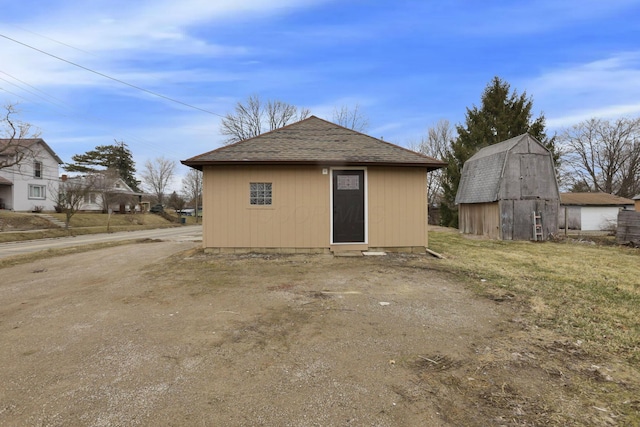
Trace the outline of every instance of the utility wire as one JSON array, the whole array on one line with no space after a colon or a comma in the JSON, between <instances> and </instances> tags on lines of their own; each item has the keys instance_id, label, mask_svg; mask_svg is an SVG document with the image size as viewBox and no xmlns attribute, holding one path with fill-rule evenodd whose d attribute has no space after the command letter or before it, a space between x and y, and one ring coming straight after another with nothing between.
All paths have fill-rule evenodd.
<instances>
[{"instance_id":1,"label":"utility wire","mask_svg":"<svg viewBox=\"0 0 640 427\"><path fill-rule=\"evenodd\" d=\"M172 102L194 109L198 110L202 112L220 117L224 117L225 116L200 108L161 94L135 85L113 77L65 59L14 39L3 34L0 34L1 37L36 51L87 71L135 89Z\"/></svg>"},{"instance_id":2,"label":"utility wire","mask_svg":"<svg viewBox=\"0 0 640 427\"><path fill-rule=\"evenodd\" d=\"M104 129L115 134L123 131L117 131L109 126L105 126L104 121L92 115L85 112L78 112L78 110L56 97L29 84L4 71L0 70L0 73L8 76L33 89L58 102L53 101L15 84L2 77L0 79L29 93L58 108L51 108L50 106L36 100L27 98L15 92L10 91L0 85L0 90L8 93L32 103L42 105L53 110L57 114L64 117L71 117L58 107L63 107L68 110L71 114L76 115L84 119L100 126ZM156 146L153 142L133 134L125 133L123 135L127 141L133 141L144 145L148 147L152 147ZM183 155L172 149L169 149L164 151L177 155ZM116 139L121 138L120 136L114 137Z\"/></svg>"},{"instance_id":3,"label":"utility wire","mask_svg":"<svg viewBox=\"0 0 640 427\"><path fill-rule=\"evenodd\" d=\"M96 56L94 53L78 48L47 36L29 30L13 24L7 24L9 25L20 30L37 36L59 44L70 48L90 55Z\"/></svg>"}]
</instances>

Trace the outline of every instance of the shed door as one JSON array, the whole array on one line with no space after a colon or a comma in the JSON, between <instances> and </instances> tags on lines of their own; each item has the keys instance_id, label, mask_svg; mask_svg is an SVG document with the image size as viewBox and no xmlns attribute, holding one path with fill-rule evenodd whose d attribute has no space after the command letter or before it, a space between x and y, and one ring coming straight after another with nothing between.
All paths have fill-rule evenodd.
<instances>
[{"instance_id":1,"label":"shed door","mask_svg":"<svg viewBox=\"0 0 640 427\"><path fill-rule=\"evenodd\" d=\"M332 170L333 192L333 243L365 243L365 205L364 170Z\"/></svg>"}]
</instances>

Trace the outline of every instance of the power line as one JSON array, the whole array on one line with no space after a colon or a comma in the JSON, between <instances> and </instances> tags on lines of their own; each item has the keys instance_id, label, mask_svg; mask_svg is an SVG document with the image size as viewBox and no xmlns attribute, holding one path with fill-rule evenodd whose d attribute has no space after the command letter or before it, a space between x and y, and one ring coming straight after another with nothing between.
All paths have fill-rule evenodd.
<instances>
[{"instance_id":1,"label":"power line","mask_svg":"<svg viewBox=\"0 0 640 427\"><path fill-rule=\"evenodd\" d=\"M76 109L58 98L27 83L4 71L0 70L0 73L6 75L27 86L32 88L36 91L41 93L47 97L40 96L36 93L21 87L1 77L0 80L4 81L25 91L39 98L47 103L42 103L35 99L29 99L15 92L10 91L0 85L0 90L8 93L32 103L41 105L52 110L57 114L64 117L69 117L69 115L62 111L60 107L64 107L72 114L96 124L100 126L104 129L114 134L114 138L120 138L121 136L116 137L115 134L121 134L128 141L133 141L148 147L153 147L156 145L151 141L127 132L117 131L113 128L105 125L104 121L86 112L80 112ZM178 155L177 151L170 149L164 151ZM59 101L54 103L51 99ZM54 108L46 104L52 104Z\"/></svg>"},{"instance_id":2,"label":"power line","mask_svg":"<svg viewBox=\"0 0 640 427\"><path fill-rule=\"evenodd\" d=\"M113 77L65 59L14 39L3 34L0 34L1 37L46 55L82 69L111 80L138 90L164 99L202 112L220 117L225 117L219 114L175 99L161 94L135 85Z\"/></svg>"},{"instance_id":3,"label":"power line","mask_svg":"<svg viewBox=\"0 0 640 427\"><path fill-rule=\"evenodd\" d=\"M68 44L52 38L35 32L19 26L12 24L8 24L20 30L37 36L59 44L70 48L90 55L95 55L94 53L84 50Z\"/></svg>"}]
</instances>

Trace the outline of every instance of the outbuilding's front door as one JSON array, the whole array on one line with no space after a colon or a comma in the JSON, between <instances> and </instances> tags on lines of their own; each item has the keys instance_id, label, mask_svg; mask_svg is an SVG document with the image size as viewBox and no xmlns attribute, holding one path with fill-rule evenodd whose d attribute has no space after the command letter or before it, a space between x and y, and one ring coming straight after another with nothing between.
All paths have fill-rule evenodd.
<instances>
[{"instance_id":1,"label":"outbuilding's front door","mask_svg":"<svg viewBox=\"0 0 640 427\"><path fill-rule=\"evenodd\" d=\"M364 170L332 170L333 192L333 243L365 243L365 193Z\"/></svg>"}]
</instances>

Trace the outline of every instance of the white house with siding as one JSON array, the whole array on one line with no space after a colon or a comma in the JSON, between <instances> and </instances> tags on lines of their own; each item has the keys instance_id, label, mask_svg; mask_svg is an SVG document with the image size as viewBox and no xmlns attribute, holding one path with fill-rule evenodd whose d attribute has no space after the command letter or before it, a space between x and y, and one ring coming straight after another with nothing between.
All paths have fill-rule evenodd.
<instances>
[{"instance_id":1,"label":"white house with siding","mask_svg":"<svg viewBox=\"0 0 640 427\"><path fill-rule=\"evenodd\" d=\"M4 209L16 211L30 211L37 210L54 211L58 189L59 178L59 166L63 162L42 138L38 138L16 140L0 139L0 166L12 164L16 156L24 156L18 164L6 167L0 167L0 209Z\"/></svg>"},{"instance_id":2,"label":"white house with siding","mask_svg":"<svg viewBox=\"0 0 640 427\"><path fill-rule=\"evenodd\" d=\"M83 200L78 209L84 212L105 212L109 210L122 213L130 211L131 209L140 210L139 203L143 193L136 192L128 186L122 178L114 176L105 172L97 172L92 174L86 175L68 177L67 175L62 175L62 186L67 182L77 184L88 188Z\"/></svg>"}]
</instances>

